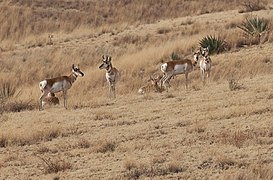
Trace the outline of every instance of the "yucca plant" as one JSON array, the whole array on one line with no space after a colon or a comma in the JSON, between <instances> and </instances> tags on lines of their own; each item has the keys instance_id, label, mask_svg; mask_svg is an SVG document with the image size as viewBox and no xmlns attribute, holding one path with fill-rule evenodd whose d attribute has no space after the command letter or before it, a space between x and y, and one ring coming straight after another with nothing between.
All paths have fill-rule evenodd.
<instances>
[{"instance_id":1,"label":"yucca plant","mask_svg":"<svg viewBox=\"0 0 273 180\"><path fill-rule=\"evenodd\" d=\"M179 58L179 57L178 53L174 52L172 52L171 56L171 60L178 60Z\"/></svg>"},{"instance_id":2,"label":"yucca plant","mask_svg":"<svg viewBox=\"0 0 273 180\"><path fill-rule=\"evenodd\" d=\"M201 47L205 48L208 47L209 49L209 53L212 54L217 53L217 54L225 50L226 49L226 45L227 45L226 41L224 40L220 37L212 36L213 35L209 35L207 36L202 39L201 39L199 43Z\"/></svg>"},{"instance_id":3,"label":"yucca plant","mask_svg":"<svg viewBox=\"0 0 273 180\"><path fill-rule=\"evenodd\" d=\"M257 17L246 18L246 20L239 26L237 27L244 31L244 34L248 37L260 38L267 30L268 32L269 25L269 21L267 19L261 18Z\"/></svg>"}]
</instances>

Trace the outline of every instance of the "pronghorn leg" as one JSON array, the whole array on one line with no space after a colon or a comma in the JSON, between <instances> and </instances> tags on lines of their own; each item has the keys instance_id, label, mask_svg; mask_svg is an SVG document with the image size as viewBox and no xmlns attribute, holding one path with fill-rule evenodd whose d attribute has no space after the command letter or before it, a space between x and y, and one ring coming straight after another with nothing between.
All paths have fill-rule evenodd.
<instances>
[{"instance_id":1,"label":"pronghorn leg","mask_svg":"<svg viewBox=\"0 0 273 180\"><path fill-rule=\"evenodd\" d=\"M114 83L112 86L112 89L113 97L116 98L115 85Z\"/></svg>"},{"instance_id":2,"label":"pronghorn leg","mask_svg":"<svg viewBox=\"0 0 273 180\"><path fill-rule=\"evenodd\" d=\"M169 74L166 74L165 78L163 80L163 85L167 92L168 92L169 84L170 80L173 76L173 73ZM168 85L166 85L167 82Z\"/></svg>"},{"instance_id":3,"label":"pronghorn leg","mask_svg":"<svg viewBox=\"0 0 273 180\"><path fill-rule=\"evenodd\" d=\"M42 110L43 108L42 102L45 97L46 95L47 97L48 92L44 91L43 90L42 94L39 99L39 110Z\"/></svg>"},{"instance_id":4,"label":"pronghorn leg","mask_svg":"<svg viewBox=\"0 0 273 180\"><path fill-rule=\"evenodd\" d=\"M203 69L199 72L201 72L201 78L204 86L205 82L205 71Z\"/></svg>"},{"instance_id":5,"label":"pronghorn leg","mask_svg":"<svg viewBox=\"0 0 273 180\"><path fill-rule=\"evenodd\" d=\"M188 73L185 73L185 87L187 91L188 89Z\"/></svg>"},{"instance_id":6,"label":"pronghorn leg","mask_svg":"<svg viewBox=\"0 0 273 180\"><path fill-rule=\"evenodd\" d=\"M64 102L64 106L67 110L67 91L65 90L63 90L63 94Z\"/></svg>"},{"instance_id":7,"label":"pronghorn leg","mask_svg":"<svg viewBox=\"0 0 273 180\"><path fill-rule=\"evenodd\" d=\"M108 97L111 98L112 96L112 85L110 81L109 84L109 90Z\"/></svg>"}]
</instances>

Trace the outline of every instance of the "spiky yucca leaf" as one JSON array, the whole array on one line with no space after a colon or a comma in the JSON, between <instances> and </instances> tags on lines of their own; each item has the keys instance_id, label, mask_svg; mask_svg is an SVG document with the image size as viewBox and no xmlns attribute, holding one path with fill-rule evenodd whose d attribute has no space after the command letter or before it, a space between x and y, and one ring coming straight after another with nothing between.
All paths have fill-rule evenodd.
<instances>
[{"instance_id":1,"label":"spiky yucca leaf","mask_svg":"<svg viewBox=\"0 0 273 180\"><path fill-rule=\"evenodd\" d=\"M243 24L237 27L244 31L245 35L248 36L260 37L263 33L267 31L269 26L269 21L267 19L261 18L258 17L246 18L246 20L242 23Z\"/></svg>"},{"instance_id":2,"label":"spiky yucca leaf","mask_svg":"<svg viewBox=\"0 0 273 180\"><path fill-rule=\"evenodd\" d=\"M201 47L205 48L207 47L209 48L209 52L210 54L219 53L225 50L226 46L226 41L219 37L211 36L213 35L209 35L207 36L202 39L201 39L199 43Z\"/></svg>"}]
</instances>

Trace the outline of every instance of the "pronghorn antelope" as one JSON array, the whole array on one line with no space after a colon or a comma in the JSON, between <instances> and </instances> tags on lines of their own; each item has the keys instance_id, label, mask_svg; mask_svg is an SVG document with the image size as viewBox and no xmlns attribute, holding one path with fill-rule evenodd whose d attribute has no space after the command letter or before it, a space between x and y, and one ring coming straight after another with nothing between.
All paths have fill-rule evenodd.
<instances>
[{"instance_id":1,"label":"pronghorn antelope","mask_svg":"<svg viewBox=\"0 0 273 180\"><path fill-rule=\"evenodd\" d=\"M39 99L39 110L41 110L43 109L42 104L43 99L50 93L56 93L62 91L63 93L64 103L64 107L67 108L67 93L68 89L70 89L72 85L76 80L79 75L80 77L84 76L84 74L80 69L78 64L78 66L74 66L74 63L72 66L72 73L68 76L62 76L50 79L46 79L40 82L39 85L40 89L42 93Z\"/></svg>"},{"instance_id":2,"label":"pronghorn antelope","mask_svg":"<svg viewBox=\"0 0 273 180\"><path fill-rule=\"evenodd\" d=\"M160 75L156 75L154 76L150 76L148 80L147 81L148 84L139 88L138 93L141 94L145 94L153 90L156 92L162 92L163 90L164 89L160 88L159 81L160 83L160 79L164 76Z\"/></svg>"},{"instance_id":3,"label":"pronghorn antelope","mask_svg":"<svg viewBox=\"0 0 273 180\"><path fill-rule=\"evenodd\" d=\"M208 79L210 75L210 72L212 64L211 59L207 54L206 56L205 56L201 59L199 63L201 74L202 81L205 82L205 77L206 75Z\"/></svg>"},{"instance_id":4,"label":"pronghorn antelope","mask_svg":"<svg viewBox=\"0 0 273 180\"><path fill-rule=\"evenodd\" d=\"M116 83L120 75L119 71L114 67L112 65L111 60L111 56L107 56L103 55L102 58L103 63L98 67L101 69L105 69L106 71L106 79L109 85L109 96L110 98L113 97L115 98L116 97L115 88Z\"/></svg>"},{"instance_id":5,"label":"pronghorn antelope","mask_svg":"<svg viewBox=\"0 0 273 180\"><path fill-rule=\"evenodd\" d=\"M43 108L45 104L52 105L58 105L59 103L59 98L54 95L56 94L52 93L48 93L46 97L42 100L42 106Z\"/></svg>"},{"instance_id":6,"label":"pronghorn antelope","mask_svg":"<svg viewBox=\"0 0 273 180\"><path fill-rule=\"evenodd\" d=\"M203 57L200 61L199 64L201 73L201 77L204 84L205 82L205 77L206 75L208 79L210 75L210 72L212 64L211 59L209 55L209 48L204 48L200 47L200 52Z\"/></svg>"},{"instance_id":7,"label":"pronghorn antelope","mask_svg":"<svg viewBox=\"0 0 273 180\"><path fill-rule=\"evenodd\" d=\"M168 88L170 87L169 82L171 78L177 75L181 74L185 74L186 85L185 86L187 90L188 88L188 74L192 71L194 67L197 63L198 59L198 53L196 53L195 55L194 53L194 58L193 60L185 59L180 60L172 61L167 62L161 65L161 70L164 74L160 81L160 87L164 86L164 87L168 93ZM166 84L167 82L167 86Z\"/></svg>"}]
</instances>

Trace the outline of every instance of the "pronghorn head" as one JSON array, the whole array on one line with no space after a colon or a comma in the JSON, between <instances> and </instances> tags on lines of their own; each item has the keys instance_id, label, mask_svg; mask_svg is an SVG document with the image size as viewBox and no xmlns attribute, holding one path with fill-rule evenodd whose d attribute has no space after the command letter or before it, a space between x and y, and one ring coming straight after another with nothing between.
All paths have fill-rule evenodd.
<instances>
[{"instance_id":1,"label":"pronghorn head","mask_svg":"<svg viewBox=\"0 0 273 180\"><path fill-rule=\"evenodd\" d=\"M150 76L148 80L148 82L150 82L154 85L158 85L159 82L162 77L163 76L157 75L153 75L155 76Z\"/></svg>"},{"instance_id":2,"label":"pronghorn head","mask_svg":"<svg viewBox=\"0 0 273 180\"><path fill-rule=\"evenodd\" d=\"M200 52L203 57L210 55L209 54L209 47L205 47L207 48L200 47Z\"/></svg>"},{"instance_id":3,"label":"pronghorn head","mask_svg":"<svg viewBox=\"0 0 273 180\"><path fill-rule=\"evenodd\" d=\"M192 49L193 56L194 62L193 60L193 65L196 65L198 62L200 54L201 56L201 51L200 50L196 51L194 51L193 47Z\"/></svg>"},{"instance_id":4,"label":"pronghorn head","mask_svg":"<svg viewBox=\"0 0 273 180\"><path fill-rule=\"evenodd\" d=\"M104 69L108 70L111 65L111 56L107 56L103 55L102 58L102 62L103 62L99 67L100 69Z\"/></svg>"},{"instance_id":5,"label":"pronghorn head","mask_svg":"<svg viewBox=\"0 0 273 180\"><path fill-rule=\"evenodd\" d=\"M81 76L80 77L84 76L84 73L80 70L79 65L77 66L76 67L73 63L72 68L72 73L77 76Z\"/></svg>"}]
</instances>

